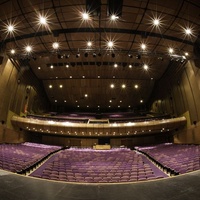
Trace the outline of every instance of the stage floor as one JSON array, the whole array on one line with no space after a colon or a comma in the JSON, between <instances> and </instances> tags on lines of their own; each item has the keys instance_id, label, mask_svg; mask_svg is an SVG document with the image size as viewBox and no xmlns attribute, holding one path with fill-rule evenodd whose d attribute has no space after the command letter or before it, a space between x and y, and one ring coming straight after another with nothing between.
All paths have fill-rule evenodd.
<instances>
[{"instance_id":1,"label":"stage floor","mask_svg":"<svg viewBox=\"0 0 200 200\"><path fill-rule=\"evenodd\" d=\"M196 200L200 199L200 171L192 172L191 173L174 177L157 180L150 181L146 182L126 183L112 184L90 184L68 183L51 181L22 176L22 175L13 174L2 170L0 170L0 200L65 200L63 199L72 200Z\"/></svg>"}]
</instances>

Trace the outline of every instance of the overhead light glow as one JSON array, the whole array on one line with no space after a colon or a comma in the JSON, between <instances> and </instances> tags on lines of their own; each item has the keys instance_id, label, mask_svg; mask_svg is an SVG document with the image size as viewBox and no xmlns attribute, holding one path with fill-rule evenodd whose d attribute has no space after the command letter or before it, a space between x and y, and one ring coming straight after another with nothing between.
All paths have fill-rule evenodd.
<instances>
[{"instance_id":1,"label":"overhead light glow","mask_svg":"<svg viewBox=\"0 0 200 200\"><path fill-rule=\"evenodd\" d=\"M32 50L32 47L28 45L28 46L25 47L25 49L29 54Z\"/></svg>"},{"instance_id":2,"label":"overhead light glow","mask_svg":"<svg viewBox=\"0 0 200 200\"><path fill-rule=\"evenodd\" d=\"M108 48L113 48L114 44L112 41L108 41L107 44Z\"/></svg>"},{"instance_id":3,"label":"overhead light glow","mask_svg":"<svg viewBox=\"0 0 200 200\"><path fill-rule=\"evenodd\" d=\"M58 86L61 88L63 88L63 85Z\"/></svg>"},{"instance_id":4,"label":"overhead light glow","mask_svg":"<svg viewBox=\"0 0 200 200\"><path fill-rule=\"evenodd\" d=\"M51 65L50 68L53 69L53 65Z\"/></svg>"},{"instance_id":5,"label":"overhead light glow","mask_svg":"<svg viewBox=\"0 0 200 200\"><path fill-rule=\"evenodd\" d=\"M146 44L142 43L141 46L142 50L145 50L146 48Z\"/></svg>"},{"instance_id":6,"label":"overhead light glow","mask_svg":"<svg viewBox=\"0 0 200 200\"><path fill-rule=\"evenodd\" d=\"M53 49L58 49L59 47L59 43L58 42L54 42L52 45Z\"/></svg>"},{"instance_id":7,"label":"overhead light glow","mask_svg":"<svg viewBox=\"0 0 200 200\"><path fill-rule=\"evenodd\" d=\"M143 100L141 98L140 103L143 103Z\"/></svg>"},{"instance_id":8,"label":"overhead light glow","mask_svg":"<svg viewBox=\"0 0 200 200\"><path fill-rule=\"evenodd\" d=\"M83 95L86 97L88 97L88 94Z\"/></svg>"},{"instance_id":9,"label":"overhead light glow","mask_svg":"<svg viewBox=\"0 0 200 200\"><path fill-rule=\"evenodd\" d=\"M82 19L84 20L88 20L89 18L89 14L87 13L82 13Z\"/></svg>"},{"instance_id":10,"label":"overhead light glow","mask_svg":"<svg viewBox=\"0 0 200 200\"><path fill-rule=\"evenodd\" d=\"M88 47L91 47L92 46L92 42L90 41L88 41L87 44Z\"/></svg>"},{"instance_id":11,"label":"overhead light glow","mask_svg":"<svg viewBox=\"0 0 200 200\"><path fill-rule=\"evenodd\" d=\"M143 70L148 70L148 68L149 68L147 64L144 64L143 68L145 69Z\"/></svg>"},{"instance_id":12,"label":"overhead light glow","mask_svg":"<svg viewBox=\"0 0 200 200\"><path fill-rule=\"evenodd\" d=\"M137 89L138 87L137 83L134 87Z\"/></svg>"},{"instance_id":13,"label":"overhead light glow","mask_svg":"<svg viewBox=\"0 0 200 200\"><path fill-rule=\"evenodd\" d=\"M126 88L126 85L124 84L122 84L122 88Z\"/></svg>"},{"instance_id":14,"label":"overhead light glow","mask_svg":"<svg viewBox=\"0 0 200 200\"><path fill-rule=\"evenodd\" d=\"M110 18L113 22L114 21L119 18L119 17L113 14L113 16L112 14Z\"/></svg>"},{"instance_id":15,"label":"overhead light glow","mask_svg":"<svg viewBox=\"0 0 200 200\"><path fill-rule=\"evenodd\" d=\"M185 56L188 56L190 54L187 52L185 52Z\"/></svg>"},{"instance_id":16,"label":"overhead light glow","mask_svg":"<svg viewBox=\"0 0 200 200\"><path fill-rule=\"evenodd\" d=\"M192 33L191 29L190 28L186 28L185 31L186 36L187 35L191 35Z\"/></svg>"},{"instance_id":17,"label":"overhead light glow","mask_svg":"<svg viewBox=\"0 0 200 200\"><path fill-rule=\"evenodd\" d=\"M113 88L115 87L114 84L111 84L110 87Z\"/></svg>"},{"instance_id":18,"label":"overhead light glow","mask_svg":"<svg viewBox=\"0 0 200 200\"><path fill-rule=\"evenodd\" d=\"M153 19L153 25L155 26L159 26L160 22L160 20L158 19Z\"/></svg>"},{"instance_id":19,"label":"overhead light glow","mask_svg":"<svg viewBox=\"0 0 200 200\"><path fill-rule=\"evenodd\" d=\"M39 20L40 24L45 25L47 24L47 19L45 17L41 16L40 16Z\"/></svg>"},{"instance_id":20,"label":"overhead light glow","mask_svg":"<svg viewBox=\"0 0 200 200\"><path fill-rule=\"evenodd\" d=\"M116 69L118 66L118 64L115 63L114 66Z\"/></svg>"},{"instance_id":21,"label":"overhead light glow","mask_svg":"<svg viewBox=\"0 0 200 200\"><path fill-rule=\"evenodd\" d=\"M129 68L132 68L132 65L130 63Z\"/></svg>"},{"instance_id":22,"label":"overhead light glow","mask_svg":"<svg viewBox=\"0 0 200 200\"><path fill-rule=\"evenodd\" d=\"M15 50L13 49L11 49L10 53L13 54L15 54Z\"/></svg>"},{"instance_id":23,"label":"overhead light glow","mask_svg":"<svg viewBox=\"0 0 200 200\"><path fill-rule=\"evenodd\" d=\"M49 84L49 88L52 88L54 86L50 85Z\"/></svg>"},{"instance_id":24,"label":"overhead light glow","mask_svg":"<svg viewBox=\"0 0 200 200\"><path fill-rule=\"evenodd\" d=\"M169 48L169 50L168 50L170 54L174 52L173 48Z\"/></svg>"},{"instance_id":25,"label":"overhead light glow","mask_svg":"<svg viewBox=\"0 0 200 200\"><path fill-rule=\"evenodd\" d=\"M12 25L8 25L7 28L8 32L13 32L14 30L14 26Z\"/></svg>"}]
</instances>

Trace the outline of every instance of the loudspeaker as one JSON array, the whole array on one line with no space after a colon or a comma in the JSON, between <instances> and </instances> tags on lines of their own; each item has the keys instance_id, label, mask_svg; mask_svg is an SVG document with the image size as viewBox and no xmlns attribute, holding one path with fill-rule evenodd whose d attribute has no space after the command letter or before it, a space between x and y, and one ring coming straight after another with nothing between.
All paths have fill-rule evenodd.
<instances>
[{"instance_id":1,"label":"loudspeaker","mask_svg":"<svg viewBox=\"0 0 200 200\"><path fill-rule=\"evenodd\" d=\"M113 15L113 14L117 16L121 16L122 14L122 12L123 0L108 0L107 7L108 5L107 10L107 14L108 16Z\"/></svg>"},{"instance_id":2,"label":"loudspeaker","mask_svg":"<svg viewBox=\"0 0 200 200\"><path fill-rule=\"evenodd\" d=\"M100 16L101 6L101 0L86 0L86 13L90 13L88 14L95 16Z\"/></svg>"},{"instance_id":3,"label":"loudspeaker","mask_svg":"<svg viewBox=\"0 0 200 200\"><path fill-rule=\"evenodd\" d=\"M3 62L4 57L2 56L0 56L0 66Z\"/></svg>"}]
</instances>

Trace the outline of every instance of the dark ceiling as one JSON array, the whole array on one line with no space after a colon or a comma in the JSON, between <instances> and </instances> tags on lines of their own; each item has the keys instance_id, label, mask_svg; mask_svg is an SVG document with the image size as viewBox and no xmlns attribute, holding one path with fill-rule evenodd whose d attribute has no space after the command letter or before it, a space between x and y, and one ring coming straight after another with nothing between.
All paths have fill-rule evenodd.
<instances>
[{"instance_id":1,"label":"dark ceiling","mask_svg":"<svg viewBox=\"0 0 200 200\"><path fill-rule=\"evenodd\" d=\"M146 105L151 95L157 80L161 79L171 62L177 62L177 65L184 64L186 60L194 58L193 51L193 45L197 38L200 25L200 4L199 0L179 0L173 1L169 0L165 1L159 0L119 0L108 1L104 0L98 1L80 0L36 0L32 1L22 0L1 0L0 5L1 45L6 51L10 57L23 61L28 61L23 65L29 65L34 73L42 83L50 102L54 105L59 105L68 108L84 110L97 110L101 109L108 110L132 109L142 105ZM82 12L89 11L89 20L82 20ZM46 17L47 25L39 24L39 16ZM119 18L114 21L110 20L110 14L118 14ZM14 25L14 32L7 32L7 25ZM28 53L24 50L28 44L32 47L32 52ZM107 41L113 41L114 45L111 49L107 47ZM154 18L160 20L160 26L153 25ZM59 48L55 49L51 46L55 42L59 42ZM146 44L146 50L141 49L141 44ZM148 71L143 68L144 64L149 66ZM170 54L168 48L173 48L174 52ZM185 34L186 29L190 30L191 34ZM92 46L87 46L88 41L92 41ZM11 49L15 49L15 54L10 53ZM186 51L190 56L185 56ZM110 88L112 83L115 88ZM113 66L117 63L117 67ZM138 84L138 88L134 87Z\"/></svg>"}]
</instances>

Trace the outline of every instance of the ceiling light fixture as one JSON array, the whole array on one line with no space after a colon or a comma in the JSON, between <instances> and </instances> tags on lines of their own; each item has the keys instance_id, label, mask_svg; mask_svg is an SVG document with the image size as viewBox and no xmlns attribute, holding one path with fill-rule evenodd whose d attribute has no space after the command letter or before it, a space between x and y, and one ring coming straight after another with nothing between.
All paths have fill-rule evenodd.
<instances>
[{"instance_id":1,"label":"ceiling light fixture","mask_svg":"<svg viewBox=\"0 0 200 200\"><path fill-rule=\"evenodd\" d=\"M113 88L115 87L114 84L111 84L110 87Z\"/></svg>"},{"instance_id":2,"label":"ceiling light fixture","mask_svg":"<svg viewBox=\"0 0 200 200\"><path fill-rule=\"evenodd\" d=\"M144 64L143 68L145 69L143 70L148 70L148 68L149 68L147 64Z\"/></svg>"},{"instance_id":3,"label":"ceiling light fixture","mask_svg":"<svg viewBox=\"0 0 200 200\"><path fill-rule=\"evenodd\" d=\"M171 55L174 51L173 48L169 48L168 50Z\"/></svg>"},{"instance_id":4,"label":"ceiling light fixture","mask_svg":"<svg viewBox=\"0 0 200 200\"><path fill-rule=\"evenodd\" d=\"M89 20L89 14L87 13L82 13L82 19L85 20Z\"/></svg>"},{"instance_id":5,"label":"ceiling light fixture","mask_svg":"<svg viewBox=\"0 0 200 200\"><path fill-rule=\"evenodd\" d=\"M40 24L45 25L47 24L47 20L46 17L40 16L39 19Z\"/></svg>"},{"instance_id":6,"label":"ceiling light fixture","mask_svg":"<svg viewBox=\"0 0 200 200\"><path fill-rule=\"evenodd\" d=\"M137 84L134 86L137 90L138 89L138 85Z\"/></svg>"},{"instance_id":7,"label":"ceiling light fixture","mask_svg":"<svg viewBox=\"0 0 200 200\"><path fill-rule=\"evenodd\" d=\"M88 47L91 47L92 46L92 42L90 41L88 41L87 44Z\"/></svg>"},{"instance_id":8,"label":"ceiling light fixture","mask_svg":"<svg viewBox=\"0 0 200 200\"><path fill-rule=\"evenodd\" d=\"M113 21L117 20L118 18L119 20L119 16L117 16L113 14L113 15L110 16L110 19Z\"/></svg>"},{"instance_id":9,"label":"ceiling light fixture","mask_svg":"<svg viewBox=\"0 0 200 200\"><path fill-rule=\"evenodd\" d=\"M123 89L127 87L126 86L125 84L122 84L122 87Z\"/></svg>"},{"instance_id":10,"label":"ceiling light fixture","mask_svg":"<svg viewBox=\"0 0 200 200\"><path fill-rule=\"evenodd\" d=\"M160 20L158 19L153 19L153 25L155 26L159 26L160 24Z\"/></svg>"},{"instance_id":11,"label":"ceiling light fixture","mask_svg":"<svg viewBox=\"0 0 200 200\"><path fill-rule=\"evenodd\" d=\"M109 48L113 48L114 44L113 41L108 41L107 44L108 49Z\"/></svg>"},{"instance_id":12,"label":"ceiling light fixture","mask_svg":"<svg viewBox=\"0 0 200 200\"><path fill-rule=\"evenodd\" d=\"M8 33L9 32L13 32L14 30L14 26L12 25L8 25L7 28Z\"/></svg>"},{"instance_id":13,"label":"ceiling light fixture","mask_svg":"<svg viewBox=\"0 0 200 200\"><path fill-rule=\"evenodd\" d=\"M13 49L11 49L10 53L13 54L15 54L16 51Z\"/></svg>"},{"instance_id":14,"label":"ceiling light fixture","mask_svg":"<svg viewBox=\"0 0 200 200\"><path fill-rule=\"evenodd\" d=\"M32 51L32 47L29 45L25 47L26 52L30 53Z\"/></svg>"},{"instance_id":15,"label":"ceiling light fixture","mask_svg":"<svg viewBox=\"0 0 200 200\"><path fill-rule=\"evenodd\" d=\"M190 28L186 28L185 31L186 36L187 35L191 35L192 34L192 30Z\"/></svg>"},{"instance_id":16,"label":"ceiling light fixture","mask_svg":"<svg viewBox=\"0 0 200 200\"><path fill-rule=\"evenodd\" d=\"M146 49L146 44L142 43L141 45L141 49L144 50Z\"/></svg>"},{"instance_id":17,"label":"ceiling light fixture","mask_svg":"<svg viewBox=\"0 0 200 200\"><path fill-rule=\"evenodd\" d=\"M54 42L52 45L53 49L58 49L59 47L59 43L58 42Z\"/></svg>"}]
</instances>

